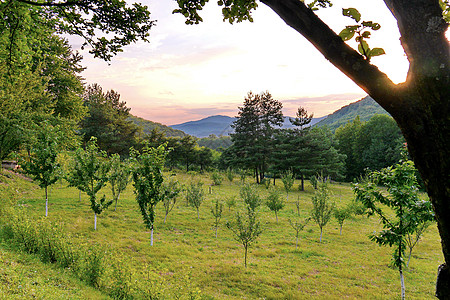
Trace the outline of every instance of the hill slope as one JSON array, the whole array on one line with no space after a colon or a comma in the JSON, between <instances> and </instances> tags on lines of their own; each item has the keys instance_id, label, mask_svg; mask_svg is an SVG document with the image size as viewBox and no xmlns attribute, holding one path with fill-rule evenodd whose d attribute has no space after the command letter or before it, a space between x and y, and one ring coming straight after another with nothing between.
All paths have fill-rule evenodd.
<instances>
[{"instance_id":1,"label":"hill slope","mask_svg":"<svg viewBox=\"0 0 450 300\"><path fill-rule=\"evenodd\" d=\"M329 115L324 119L317 123L316 126L328 126L333 132L342 125L344 125L348 122L353 120L356 116L360 116L361 121L368 121L373 115L378 114L388 114L385 110L374 101L370 96L366 96L366 97L356 102L350 104L341 108L333 113Z\"/></svg>"},{"instance_id":2,"label":"hill slope","mask_svg":"<svg viewBox=\"0 0 450 300\"><path fill-rule=\"evenodd\" d=\"M129 119L138 126L142 128L144 133L145 134L149 134L156 127L159 131L164 132L167 137L181 137L186 136L186 133L180 130L174 129L165 125L147 120L144 119L136 116L130 115Z\"/></svg>"}]
</instances>

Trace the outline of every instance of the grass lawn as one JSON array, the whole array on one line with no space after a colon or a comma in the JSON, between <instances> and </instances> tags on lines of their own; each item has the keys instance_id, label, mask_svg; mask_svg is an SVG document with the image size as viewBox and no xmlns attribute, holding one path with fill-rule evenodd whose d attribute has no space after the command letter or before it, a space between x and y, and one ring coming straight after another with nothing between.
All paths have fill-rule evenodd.
<instances>
[{"instance_id":1,"label":"grass lawn","mask_svg":"<svg viewBox=\"0 0 450 300\"><path fill-rule=\"evenodd\" d=\"M191 176L180 171L176 177L184 185L192 180L202 180L205 184L205 199L200 208L200 220L197 220L196 208L188 207L183 193L178 199L177 204L164 225L163 205L158 203L154 236L154 247L150 246L150 233L144 226L133 192L131 184L121 197L116 212L113 205L98 217L97 231L94 231L94 216L87 196L82 194L80 202L78 191L60 182L50 188L48 219L62 225L77 243L98 243L103 250L124 261L124 267L132 269L139 280L150 280L144 275L149 271L156 273L171 287L171 283L178 283L178 287L199 290L204 299L377 299L400 299L400 281L398 271L389 266L393 249L382 247L369 240L368 235L382 228L376 217L356 216L344 222L342 235L339 234L339 226L335 218L324 228L323 239L319 244L320 228L311 220L300 233L299 246L295 251L295 231L290 227L288 219L298 219L295 201L300 200L300 219L310 216L313 189L307 182L303 193L297 190L299 182L295 181L294 190L289 193L289 201L278 214L278 224L274 214L263 204L258 213L264 229L258 241L249 248L248 267L244 268L244 253L242 245L235 241L231 232L224 225L227 220L233 221L236 211L243 209L243 203L239 196L240 182L237 178L231 183L226 180L219 186L208 187L212 182L208 174ZM433 223L413 251L409 269L405 271L406 295L408 299L433 299L437 268L443 261L437 229ZM27 185L19 195L18 204L32 218L42 218L45 213L44 191L20 179L16 184ZM336 206L343 206L352 201L353 195L350 184L329 184ZM216 239L213 225L213 216L210 210L216 198L224 202L224 211ZM236 207L228 208L225 204L226 199L236 196ZM267 189L261 185L256 188L263 199L268 195ZM6 260L21 260L23 253L12 257L8 250ZM69 288L77 298L87 292ZM276 188L286 197L281 181L278 179ZM39 267L50 272L58 271L48 264ZM1 279L11 277L0 270ZM99 192L110 196L109 190L105 189ZM43 280L36 276L36 281ZM51 292L58 295L58 290ZM61 291L62 296L68 291ZM0 247L0 254L4 255Z\"/></svg>"}]
</instances>

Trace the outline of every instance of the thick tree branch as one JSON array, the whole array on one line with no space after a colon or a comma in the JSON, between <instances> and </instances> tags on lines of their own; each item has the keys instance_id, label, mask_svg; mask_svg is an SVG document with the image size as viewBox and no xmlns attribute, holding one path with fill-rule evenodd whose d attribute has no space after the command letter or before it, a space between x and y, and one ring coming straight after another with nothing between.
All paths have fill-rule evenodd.
<instances>
[{"instance_id":1,"label":"thick tree branch","mask_svg":"<svg viewBox=\"0 0 450 300\"><path fill-rule=\"evenodd\" d=\"M374 65L372 65L357 52L349 46L315 14L302 2L298 0L259 0L268 6L278 14L288 25L301 34L319 50L325 57L329 61L351 79L360 87L375 99L377 100L380 105L390 113L394 112L397 108L396 96L400 91L392 81Z\"/></svg>"},{"instance_id":2,"label":"thick tree branch","mask_svg":"<svg viewBox=\"0 0 450 300\"><path fill-rule=\"evenodd\" d=\"M85 3L75 0L72 1L58 2L49 1L45 2L40 2L25 0L16 0L16 1L27 4L36 6L47 7L59 7L78 6L86 6Z\"/></svg>"}]
</instances>

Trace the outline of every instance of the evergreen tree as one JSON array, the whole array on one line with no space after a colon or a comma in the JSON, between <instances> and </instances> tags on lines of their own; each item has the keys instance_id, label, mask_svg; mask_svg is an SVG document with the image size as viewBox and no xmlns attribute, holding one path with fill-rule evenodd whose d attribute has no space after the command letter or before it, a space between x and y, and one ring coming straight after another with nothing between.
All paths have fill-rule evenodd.
<instances>
[{"instance_id":1,"label":"evergreen tree","mask_svg":"<svg viewBox=\"0 0 450 300\"><path fill-rule=\"evenodd\" d=\"M281 102L275 100L269 92L258 94L254 94L250 91L245 98L243 107L239 107L239 112L236 120L232 125L235 132L231 135L233 144L230 148L232 164L240 167L254 170L257 183L261 183L265 173L268 169L273 149L273 135L276 128L282 125L283 120L282 107Z\"/></svg>"}]
</instances>

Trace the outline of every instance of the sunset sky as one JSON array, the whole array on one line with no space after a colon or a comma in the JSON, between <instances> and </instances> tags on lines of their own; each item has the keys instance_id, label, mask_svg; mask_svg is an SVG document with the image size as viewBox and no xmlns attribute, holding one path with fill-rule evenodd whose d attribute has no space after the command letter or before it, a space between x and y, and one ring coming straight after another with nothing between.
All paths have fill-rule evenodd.
<instances>
[{"instance_id":1,"label":"sunset sky","mask_svg":"<svg viewBox=\"0 0 450 300\"><path fill-rule=\"evenodd\" d=\"M97 82L106 90L113 89L119 93L133 114L150 120L170 125L218 114L235 116L248 91L258 93L268 90L276 100L282 101L284 115L293 116L298 107L302 106L319 117L330 113L365 96L364 92L335 68L312 46L299 34L286 25L277 15L262 3L254 13L254 21L231 25L222 21L219 7L212 1L201 14L205 22L199 25L184 25L184 16L171 14L176 5L175 1L167 0L143 1L150 9L153 18L159 21L150 33L150 43L141 42L126 47L124 51L112 59L110 65L80 50L84 57L83 64L87 69L82 75L88 84ZM408 64L400 44L396 22L381 0L339 0L332 8L322 9L318 13L334 31L338 32L354 21L341 15L342 7L356 7L361 12L363 20L379 22L383 27L373 34L369 42L370 47L383 47L388 54L371 60L395 82L402 82L406 75ZM71 39L74 49L79 49L76 39Z\"/></svg>"}]
</instances>

